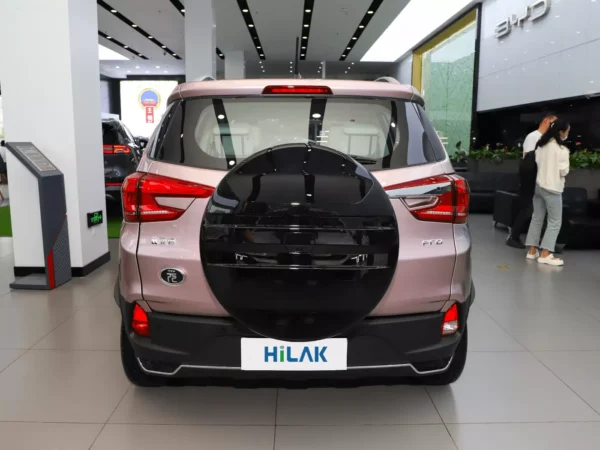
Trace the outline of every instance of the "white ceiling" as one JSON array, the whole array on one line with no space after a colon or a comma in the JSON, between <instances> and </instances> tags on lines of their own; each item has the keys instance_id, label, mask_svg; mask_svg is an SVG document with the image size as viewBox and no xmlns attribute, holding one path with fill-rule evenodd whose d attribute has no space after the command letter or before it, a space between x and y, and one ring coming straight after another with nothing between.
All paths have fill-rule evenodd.
<instances>
[{"instance_id":1,"label":"white ceiling","mask_svg":"<svg viewBox=\"0 0 600 450\"><path fill-rule=\"evenodd\" d=\"M223 51L245 50L247 62L246 77L289 75L289 61L294 60L295 40L302 33L304 0L247 0L266 56L264 75L258 63L259 59L236 0L214 0L216 20L217 46ZM337 62L371 3L371 0L315 0L313 11L311 29L305 61L300 66L302 73L314 72L313 77L318 75L311 62L328 61ZM166 69L171 74L184 74L184 61L177 60L105 9L98 5L98 21L100 30L134 49L150 59L145 61L119 47L106 38L98 37L101 44L127 57L131 61L101 61L101 73L108 76L123 78L129 75L126 70L131 70L131 74L143 75L147 72L153 75L162 75ZM185 59L184 31L185 19L169 0L104 0L110 5ZM409 0L384 0L347 59L345 63L331 64L327 76L342 76L352 61L357 64L350 72L356 76L360 73L367 75L379 73L389 67L385 65L358 63L365 53L402 10ZM218 73L222 72L223 62L218 58Z\"/></svg>"}]
</instances>

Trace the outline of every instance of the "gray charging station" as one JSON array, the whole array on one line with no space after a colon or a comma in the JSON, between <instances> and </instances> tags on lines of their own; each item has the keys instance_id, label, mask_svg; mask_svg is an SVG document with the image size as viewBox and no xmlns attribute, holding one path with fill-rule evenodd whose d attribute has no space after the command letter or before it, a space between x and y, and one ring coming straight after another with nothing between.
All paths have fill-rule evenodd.
<instances>
[{"instance_id":1,"label":"gray charging station","mask_svg":"<svg viewBox=\"0 0 600 450\"><path fill-rule=\"evenodd\" d=\"M30 142L6 142L6 147L37 179L39 195L39 205L32 204L30 208L40 208L44 263L44 273L32 273L18 279L9 286L14 289L50 290L72 280L67 215L64 181L63 173L53 164Z\"/></svg>"}]
</instances>

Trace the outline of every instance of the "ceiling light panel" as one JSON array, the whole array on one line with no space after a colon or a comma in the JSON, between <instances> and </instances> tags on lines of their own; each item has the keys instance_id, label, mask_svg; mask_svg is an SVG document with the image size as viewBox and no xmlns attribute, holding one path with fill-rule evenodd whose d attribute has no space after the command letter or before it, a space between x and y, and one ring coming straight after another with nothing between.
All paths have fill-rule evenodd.
<instances>
[{"instance_id":1,"label":"ceiling light panel","mask_svg":"<svg viewBox=\"0 0 600 450\"><path fill-rule=\"evenodd\" d=\"M312 23L312 18L314 7L314 0L304 0L303 16L302 23L302 27L300 31L302 48L300 54L300 60L306 60L306 56L308 52L307 48L308 48L310 34Z\"/></svg>"},{"instance_id":2,"label":"ceiling light panel","mask_svg":"<svg viewBox=\"0 0 600 450\"><path fill-rule=\"evenodd\" d=\"M219 58L223 60L225 59L225 56L223 52L217 47L216 49L216 53Z\"/></svg>"},{"instance_id":3,"label":"ceiling light panel","mask_svg":"<svg viewBox=\"0 0 600 450\"><path fill-rule=\"evenodd\" d=\"M102 0L97 0L97 4L109 12L120 20L145 37L150 42L159 47L163 51L168 53L176 59L181 59L181 57L174 51L170 49L165 45L159 41L150 33L141 28L138 24L132 21L110 5Z\"/></svg>"},{"instance_id":4,"label":"ceiling light panel","mask_svg":"<svg viewBox=\"0 0 600 450\"><path fill-rule=\"evenodd\" d=\"M411 0L360 60L367 62L394 62L414 48L421 42L451 19L473 4L474 0Z\"/></svg>"},{"instance_id":5,"label":"ceiling light panel","mask_svg":"<svg viewBox=\"0 0 600 450\"><path fill-rule=\"evenodd\" d=\"M252 16L252 12L248 4L247 0L237 0L238 5L243 19L246 25L254 46L258 55L261 60L265 60L266 58L263 46L260 40L258 33L257 28Z\"/></svg>"},{"instance_id":6,"label":"ceiling light panel","mask_svg":"<svg viewBox=\"0 0 600 450\"><path fill-rule=\"evenodd\" d=\"M101 31L98 31L98 35L106 39L122 48L132 54L142 59L149 59L149 58L132 48L128 45L121 42L113 37L108 35L108 34Z\"/></svg>"},{"instance_id":7,"label":"ceiling light panel","mask_svg":"<svg viewBox=\"0 0 600 450\"><path fill-rule=\"evenodd\" d=\"M383 2L383 0L372 0L371 4L366 10L364 15L353 34L345 49L342 53L339 59L341 61L345 61L372 19Z\"/></svg>"}]
</instances>

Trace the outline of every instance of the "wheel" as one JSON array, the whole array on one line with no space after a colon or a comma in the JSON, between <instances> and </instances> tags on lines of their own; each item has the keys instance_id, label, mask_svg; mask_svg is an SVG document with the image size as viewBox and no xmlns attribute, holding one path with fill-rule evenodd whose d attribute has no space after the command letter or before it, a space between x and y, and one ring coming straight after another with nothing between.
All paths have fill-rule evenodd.
<instances>
[{"instance_id":1,"label":"wheel","mask_svg":"<svg viewBox=\"0 0 600 450\"><path fill-rule=\"evenodd\" d=\"M468 334L466 326L464 332L464 333L458 346L451 364L445 372L427 376L423 378L423 383L427 385L435 385L439 386L444 385L448 385L458 380L462 373L466 363L468 342Z\"/></svg>"},{"instance_id":2,"label":"wheel","mask_svg":"<svg viewBox=\"0 0 600 450\"><path fill-rule=\"evenodd\" d=\"M120 338L121 356L123 368L126 375L130 382L136 386L141 387L157 387L164 386L166 381L163 378L146 374L141 368L138 362L126 332L123 324L121 328Z\"/></svg>"}]
</instances>

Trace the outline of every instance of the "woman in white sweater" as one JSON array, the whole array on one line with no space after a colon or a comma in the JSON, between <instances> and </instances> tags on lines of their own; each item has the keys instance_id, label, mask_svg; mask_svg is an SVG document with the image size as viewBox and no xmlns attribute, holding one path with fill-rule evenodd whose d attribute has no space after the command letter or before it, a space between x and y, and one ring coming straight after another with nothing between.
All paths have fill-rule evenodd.
<instances>
[{"instance_id":1,"label":"woman in white sweater","mask_svg":"<svg viewBox=\"0 0 600 450\"><path fill-rule=\"evenodd\" d=\"M526 241L526 245L530 247L527 255L527 259L537 259L538 263L556 266L562 266L565 262L553 255L557 238L562 224L562 193L564 189L565 178L569 171L569 150L562 144L567 139L570 129L570 124L561 118L552 123L549 129L540 139L536 147L536 160L538 168L535 191L533 202L534 210ZM548 214L546 230L540 244L541 233L546 213Z\"/></svg>"}]
</instances>

